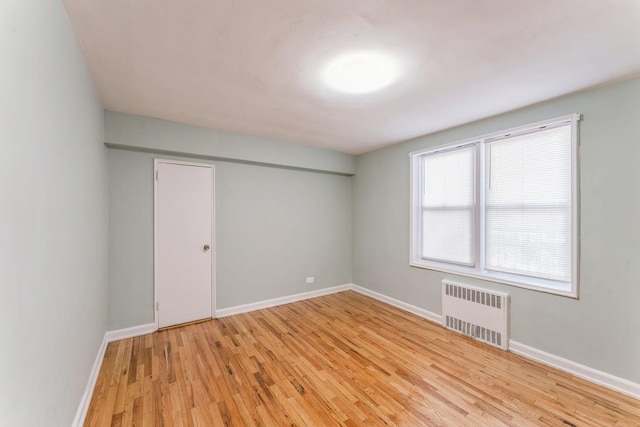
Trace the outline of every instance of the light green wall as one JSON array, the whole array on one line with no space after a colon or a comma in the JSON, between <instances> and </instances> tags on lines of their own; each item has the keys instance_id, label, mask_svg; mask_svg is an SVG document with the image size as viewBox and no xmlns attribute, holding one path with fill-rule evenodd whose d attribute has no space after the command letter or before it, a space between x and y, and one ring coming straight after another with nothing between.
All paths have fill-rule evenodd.
<instances>
[{"instance_id":1,"label":"light green wall","mask_svg":"<svg viewBox=\"0 0 640 427\"><path fill-rule=\"evenodd\" d=\"M282 142L246 135L191 126L152 118L107 111L105 115L106 139L108 146L125 148L177 156L183 155L220 160L277 166L297 169L321 171L347 175L352 175L355 171L355 160L354 156L334 151L296 144Z\"/></svg>"},{"instance_id":2,"label":"light green wall","mask_svg":"<svg viewBox=\"0 0 640 427\"><path fill-rule=\"evenodd\" d=\"M0 169L0 426L70 426L73 421L106 329L107 310L107 224L106 153L103 143L103 112L61 2L44 0L2 0L0 7Z\"/></svg>"},{"instance_id":3,"label":"light green wall","mask_svg":"<svg viewBox=\"0 0 640 427\"><path fill-rule=\"evenodd\" d=\"M216 286L217 308L225 308L324 288L351 282L351 180L348 176L216 161L215 165ZM110 243L109 306L109 329L119 329L153 322L153 157L168 158L164 156L119 149L109 149ZM315 276L315 282L312 286L305 283L306 276ZM211 162L203 159L183 158L190 161Z\"/></svg>"},{"instance_id":4,"label":"light green wall","mask_svg":"<svg viewBox=\"0 0 640 427\"><path fill-rule=\"evenodd\" d=\"M109 202L109 284L108 329L112 330L154 322L153 305L154 301L153 294L153 161L150 154L108 149Z\"/></svg>"},{"instance_id":5,"label":"light green wall","mask_svg":"<svg viewBox=\"0 0 640 427\"><path fill-rule=\"evenodd\" d=\"M640 166L640 78L619 84L565 97L369 153L357 158L357 174L354 178L353 237L354 281L359 285L437 313L441 312L440 281L447 276L461 282L509 292L512 296L512 339L533 347L636 382L640 382L640 261ZM409 267L409 152L559 116L574 112L583 113L583 119L580 124L581 158L581 267L580 299L576 300L418 268Z\"/></svg>"}]
</instances>

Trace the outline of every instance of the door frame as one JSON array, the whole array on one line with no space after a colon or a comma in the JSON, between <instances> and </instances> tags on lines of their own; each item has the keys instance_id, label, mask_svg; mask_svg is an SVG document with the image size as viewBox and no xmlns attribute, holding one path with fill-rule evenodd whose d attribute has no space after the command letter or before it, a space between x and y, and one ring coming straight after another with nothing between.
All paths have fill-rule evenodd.
<instances>
[{"instance_id":1,"label":"door frame","mask_svg":"<svg viewBox=\"0 0 640 427\"><path fill-rule=\"evenodd\" d=\"M157 268L156 264L158 247L158 219L158 170L159 164L172 164L186 166L203 167L211 169L212 173L211 192L212 207L211 230L211 234L210 238L211 244L211 308L212 318L216 318L216 257L215 222L216 215L215 202L215 164L211 163L203 163L173 160L172 159L154 158L153 177L154 188L153 201L154 206L153 219L153 275L154 297L153 306L155 330L159 329L158 305L157 274Z\"/></svg>"}]
</instances>

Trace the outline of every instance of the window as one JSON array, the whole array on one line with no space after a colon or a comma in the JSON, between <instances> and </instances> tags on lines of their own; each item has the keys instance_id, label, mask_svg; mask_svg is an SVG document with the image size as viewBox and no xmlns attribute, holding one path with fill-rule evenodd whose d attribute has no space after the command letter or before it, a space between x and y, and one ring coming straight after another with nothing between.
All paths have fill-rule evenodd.
<instances>
[{"instance_id":1,"label":"window","mask_svg":"<svg viewBox=\"0 0 640 427\"><path fill-rule=\"evenodd\" d=\"M567 116L452 144L411 153L412 194L411 265L465 275L568 296L577 297L578 235L577 206L577 128L578 114Z\"/></svg>"}]
</instances>

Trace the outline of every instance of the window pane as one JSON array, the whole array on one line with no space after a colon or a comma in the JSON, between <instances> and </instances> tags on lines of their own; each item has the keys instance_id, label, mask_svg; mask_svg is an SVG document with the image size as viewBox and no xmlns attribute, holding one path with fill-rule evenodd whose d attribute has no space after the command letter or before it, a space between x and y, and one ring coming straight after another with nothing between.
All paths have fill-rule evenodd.
<instances>
[{"instance_id":1,"label":"window pane","mask_svg":"<svg viewBox=\"0 0 640 427\"><path fill-rule=\"evenodd\" d=\"M485 200L486 206L485 219L486 269L497 270L570 282L572 257L571 252L571 128L568 124L562 126L490 142L486 147L486 185Z\"/></svg>"},{"instance_id":2,"label":"window pane","mask_svg":"<svg viewBox=\"0 0 640 427\"><path fill-rule=\"evenodd\" d=\"M487 209L486 216L487 239L486 244L486 265L488 269L562 281L569 281L571 273L571 212L569 207L565 208L519 209L499 208Z\"/></svg>"},{"instance_id":3,"label":"window pane","mask_svg":"<svg viewBox=\"0 0 640 427\"><path fill-rule=\"evenodd\" d=\"M472 265L474 261L473 247L474 223L474 216L473 210L423 210L423 225L422 258Z\"/></svg>"},{"instance_id":4,"label":"window pane","mask_svg":"<svg viewBox=\"0 0 640 427\"><path fill-rule=\"evenodd\" d=\"M422 195L421 199L422 209L422 258L452 262L461 264L474 265L475 219L475 147L471 146L440 153L436 153L425 156L422 163L423 167Z\"/></svg>"},{"instance_id":5,"label":"window pane","mask_svg":"<svg viewBox=\"0 0 640 427\"><path fill-rule=\"evenodd\" d=\"M471 207L475 202L475 148L473 146L425 156L423 162L423 192L422 203L424 207Z\"/></svg>"}]
</instances>

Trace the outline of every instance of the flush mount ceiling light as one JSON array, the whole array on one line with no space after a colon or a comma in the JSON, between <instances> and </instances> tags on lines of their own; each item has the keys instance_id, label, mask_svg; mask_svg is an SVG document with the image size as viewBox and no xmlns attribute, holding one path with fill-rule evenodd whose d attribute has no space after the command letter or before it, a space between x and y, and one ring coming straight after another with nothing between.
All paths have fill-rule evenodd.
<instances>
[{"instance_id":1,"label":"flush mount ceiling light","mask_svg":"<svg viewBox=\"0 0 640 427\"><path fill-rule=\"evenodd\" d=\"M370 52L361 52L341 56L330 62L323 71L322 76L325 83L334 89L342 92L351 93L363 93L370 92L381 89L394 81L399 76L399 68L396 62L391 58L382 54Z\"/></svg>"}]
</instances>

